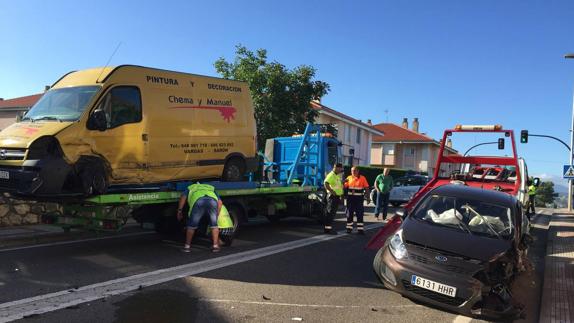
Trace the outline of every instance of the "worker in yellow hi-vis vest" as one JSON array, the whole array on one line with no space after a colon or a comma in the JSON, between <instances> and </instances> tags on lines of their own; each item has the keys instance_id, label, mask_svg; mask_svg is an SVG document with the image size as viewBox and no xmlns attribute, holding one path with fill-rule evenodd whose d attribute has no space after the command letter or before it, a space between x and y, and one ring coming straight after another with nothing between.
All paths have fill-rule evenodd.
<instances>
[{"instance_id":1,"label":"worker in yellow hi-vis vest","mask_svg":"<svg viewBox=\"0 0 574 323\"><path fill-rule=\"evenodd\" d=\"M189 207L189 211L186 224L187 228L186 235L186 241L182 252L191 252L191 242L201 219L205 216L209 216L209 221L212 232L212 237L213 243L212 252L220 252L219 241L219 229L217 223L217 218L222 206L222 201L216 193L215 188L211 185L198 183L189 186L182 194L180 198L177 214L177 217L180 222L183 217L182 212L187 200Z\"/></svg>"},{"instance_id":2,"label":"worker in yellow hi-vis vest","mask_svg":"<svg viewBox=\"0 0 574 323\"><path fill-rule=\"evenodd\" d=\"M528 205L526 214L530 217L531 214L536 214L535 207L535 200L537 191L537 187L532 182L532 180L529 180L530 184L528 187L528 193L529 197L527 205Z\"/></svg>"}]
</instances>

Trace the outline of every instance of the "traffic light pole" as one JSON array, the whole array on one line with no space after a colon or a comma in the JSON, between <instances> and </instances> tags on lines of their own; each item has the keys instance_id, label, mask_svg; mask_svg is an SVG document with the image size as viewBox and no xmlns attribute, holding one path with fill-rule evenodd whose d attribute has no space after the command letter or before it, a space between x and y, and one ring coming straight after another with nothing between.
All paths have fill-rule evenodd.
<instances>
[{"instance_id":1,"label":"traffic light pole","mask_svg":"<svg viewBox=\"0 0 574 323\"><path fill-rule=\"evenodd\" d=\"M560 139L552 136L546 135L528 134L528 137L539 137L550 138L555 140L563 144L568 150L569 151L571 151L571 149L569 145ZM574 124L574 119L573 122Z\"/></svg>"},{"instance_id":2,"label":"traffic light pole","mask_svg":"<svg viewBox=\"0 0 574 323\"><path fill-rule=\"evenodd\" d=\"M573 90L572 109L572 113L571 142L569 156L570 167L573 167L572 166L574 162L574 155L572 149L573 147L574 149L574 92ZM572 210L572 202L573 196L572 188L573 180L569 178L568 184L569 182L568 189L568 211L571 212Z\"/></svg>"}]
</instances>

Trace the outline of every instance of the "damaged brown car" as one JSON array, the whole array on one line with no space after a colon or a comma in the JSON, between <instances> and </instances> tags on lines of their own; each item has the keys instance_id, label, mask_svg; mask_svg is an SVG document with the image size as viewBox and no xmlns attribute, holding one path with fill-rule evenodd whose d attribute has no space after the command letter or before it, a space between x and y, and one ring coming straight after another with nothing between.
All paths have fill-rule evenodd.
<instances>
[{"instance_id":1,"label":"damaged brown car","mask_svg":"<svg viewBox=\"0 0 574 323\"><path fill-rule=\"evenodd\" d=\"M444 185L436 188L427 193L408 214L403 214L400 227L386 241L375 257L373 267L385 287L412 299L465 315L491 319L511 319L521 317L522 309L519 304L514 304L510 288L512 282L518 273L524 270L527 249L532 240L528 232L529 223L515 197L505 193L460 185Z\"/></svg>"}]
</instances>

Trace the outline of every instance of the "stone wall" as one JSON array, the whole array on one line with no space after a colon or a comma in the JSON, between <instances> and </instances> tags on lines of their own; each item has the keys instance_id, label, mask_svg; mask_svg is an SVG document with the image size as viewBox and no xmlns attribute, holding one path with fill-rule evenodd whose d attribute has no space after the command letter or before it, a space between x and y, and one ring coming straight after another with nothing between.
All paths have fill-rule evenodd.
<instances>
[{"instance_id":1,"label":"stone wall","mask_svg":"<svg viewBox=\"0 0 574 323\"><path fill-rule=\"evenodd\" d=\"M45 213L50 212L61 211L61 207L55 203L40 203L32 201L27 201L10 198L5 195L0 197L0 227L12 226L30 224L36 224L40 223L40 216Z\"/></svg>"}]
</instances>

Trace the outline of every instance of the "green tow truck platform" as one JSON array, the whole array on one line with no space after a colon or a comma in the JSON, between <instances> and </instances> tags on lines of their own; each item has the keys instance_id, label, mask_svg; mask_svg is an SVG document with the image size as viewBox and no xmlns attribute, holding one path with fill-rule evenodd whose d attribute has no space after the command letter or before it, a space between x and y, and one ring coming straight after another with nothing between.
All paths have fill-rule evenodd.
<instances>
[{"instance_id":1,"label":"green tow truck platform","mask_svg":"<svg viewBox=\"0 0 574 323\"><path fill-rule=\"evenodd\" d=\"M304 134L291 137L282 137L267 140L265 154L261 154L264 181L225 182L213 181L200 181L214 186L233 219L236 228L255 216L264 216L273 222L287 216L298 216L311 217L321 221L323 217L326 197L322 184L325 177L334 163L341 161L340 142L327 134L322 133L319 125L307 124ZM160 233L174 232L179 225L176 219L177 203L182 192L196 181L185 181L152 186L110 188L109 193L81 199L57 201L61 206L60 210L42 215L42 222L61 226L66 232L73 228L80 228L99 231L120 231L131 217L142 225L150 224Z\"/></svg>"}]
</instances>

